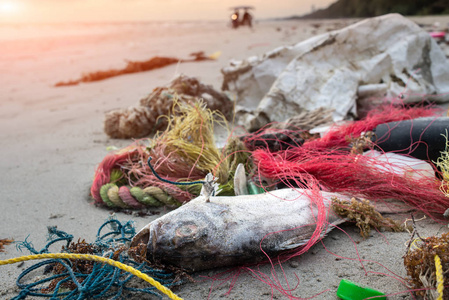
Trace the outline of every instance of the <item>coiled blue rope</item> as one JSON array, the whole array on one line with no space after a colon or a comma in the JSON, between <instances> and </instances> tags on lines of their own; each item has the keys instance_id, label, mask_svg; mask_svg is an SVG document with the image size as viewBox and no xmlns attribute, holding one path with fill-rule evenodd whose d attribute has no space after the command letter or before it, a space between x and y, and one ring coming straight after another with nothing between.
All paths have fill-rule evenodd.
<instances>
[{"instance_id":1,"label":"coiled blue rope","mask_svg":"<svg viewBox=\"0 0 449 300\"><path fill-rule=\"evenodd\" d=\"M66 259L50 259L35 264L29 267L18 276L16 283L21 292L12 300L26 299L28 297L41 297L53 300L116 299L126 299L132 295L152 294L162 299L155 287L138 288L129 284L134 276L110 265L96 262L93 263L92 271L88 274L84 274L75 269L71 261ZM109 219L99 228L94 244L95 254L104 256L107 251L114 250L107 256L111 259L115 252L124 243L130 242L135 233L135 228L132 222L122 223L115 219ZM162 284L168 287L182 283L174 281L174 274L152 268L146 263L138 263L128 256L127 251L121 251L116 260L131 266L152 277ZM17 245L18 250L25 248L34 254L49 253L49 247L56 242L66 242L65 251L74 237L53 227L49 227L49 242L38 252L27 240ZM63 266L61 274L53 274L35 282L29 279L37 270L42 269L44 274L52 272L56 264ZM110 230L104 233L105 228Z\"/></svg>"}]
</instances>

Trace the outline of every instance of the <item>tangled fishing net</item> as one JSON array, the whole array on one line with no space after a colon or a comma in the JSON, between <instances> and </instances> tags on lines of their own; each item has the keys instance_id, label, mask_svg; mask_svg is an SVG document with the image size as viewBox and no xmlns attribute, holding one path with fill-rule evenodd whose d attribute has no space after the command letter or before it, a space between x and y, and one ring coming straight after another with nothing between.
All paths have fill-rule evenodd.
<instances>
[{"instance_id":1,"label":"tangled fishing net","mask_svg":"<svg viewBox=\"0 0 449 300\"><path fill-rule=\"evenodd\" d=\"M328 125L332 123L332 113L334 109L319 108L313 111L304 111L300 114L294 117L288 119L284 122L278 123L272 123L268 124L256 133L250 134L245 137L245 145L249 150L253 151L258 148L265 147L272 151L277 151L285 149L291 146L299 146L303 144L305 140L311 139L314 135L309 132L312 129L319 126Z\"/></svg>"},{"instance_id":2,"label":"tangled fishing net","mask_svg":"<svg viewBox=\"0 0 449 300\"><path fill-rule=\"evenodd\" d=\"M221 190L220 195L233 195L232 175L238 163L245 163L248 157L245 153L243 145L238 139L230 139L225 149L218 149L215 142L214 131L214 125L226 126L225 118L217 112L213 112L202 102L189 103L180 101L175 103L171 117L167 119L168 126L166 130L147 142L143 140L138 141L127 147L106 156L96 170L91 192L96 204L105 205L112 208L139 209L150 206L161 206L166 205L175 207L199 195L201 188L201 184L186 186L179 186L159 180L146 163L150 155L156 172L166 180L174 182L190 182L204 179L208 173L212 173L218 180Z\"/></svg>"},{"instance_id":3,"label":"tangled fishing net","mask_svg":"<svg viewBox=\"0 0 449 300\"><path fill-rule=\"evenodd\" d=\"M436 114L433 109L418 107L394 107L388 106L373 111L363 120L351 122L345 125L333 127L328 133L321 138L313 138L306 141L300 146L290 146L286 149L274 152L262 147L254 151L252 155L261 177L272 182L281 182L288 186L297 185L298 181L307 187L310 182L318 182L321 189L376 201L381 201L392 198L402 201L407 204L430 215L441 215L449 206L449 201L439 189L440 182L432 177L412 177L399 174L393 171L393 165L387 161L380 161L373 157L361 155L360 150L375 149L375 142L363 136L378 125L386 122L406 120Z\"/></svg>"},{"instance_id":4,"label":"tangled fishing net","mask_svg":"<svg viewBox=\"0 0 449 300\"><path fill-rule=\"evenodd\" d=\"M50 259L35 264L25 269L18 277L16 283L20 291L18 295L11 299L17 300L32 297L70 300L75 299L79 300L88 299L128 299L134 295L141 299L146 294L162 297L155 287L149 287L147 283L142 284L134 275L123 271L108 264L92 261L64 259ZM73 235L59 230L54 227L49 227L49 240L45 247L38 252L29 241L18 243L17 247L21 250L25 249L34 254L50 253L49 247L62 243L62 252L66 253L87 254L93 254L109 258L135 268L157 280L165 286L170 287L182 283L175 274L151 267L138 252L128 251L127 246L136 232L132 222L123 223L113 218L105 222L98 230L95 242L89 244L84 240L73 241ZM39 278L34 278L36 272L40 272Z\"/></svg>"},{"instance_id":5,"label":"tangled fishing net","mask_svg":"<svg viewBox=\"0 0 449 300\"><path fill-rule=\"evenodd\" d=\"M182 113L174 109L170 111L176 99L177 103L195 103L196 99L203 99L207 105L207 107L213 111L218 110L226 117L230 117L233 106L233 102L224 93L214 90L212 86L203 84L195 78L180 75L172 81L168 87L161 87L155 88L151 94L141 100L139 105L123 109L116 110L106 113L104 123L104 130L107 135L113 138L140 138L167 128L168 123L168 119L162 116Z\"/></svg>"}]
</instances>

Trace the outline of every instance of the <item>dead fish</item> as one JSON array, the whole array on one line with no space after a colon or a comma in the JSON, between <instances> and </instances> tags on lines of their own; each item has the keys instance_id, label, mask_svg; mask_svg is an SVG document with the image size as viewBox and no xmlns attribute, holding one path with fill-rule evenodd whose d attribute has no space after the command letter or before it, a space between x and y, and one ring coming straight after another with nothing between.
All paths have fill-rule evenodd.
<instances>
[{"instance_id":1,"label":"dead fish","mask_svg":"<svg viewBox=\"0 0 449 300\"><path fill-rule=\"evenodd\" d=\"M282 189L263 194L253 195L211 197L209 202L205 202L203 197L198 197L177 209L153 221L140 230L132 240L131 247L143 243L147 245L147 259L151 261L182 268L189 271L195 271L219 267L237 265L260 261L266 258L261 248L269 255L276 255L283 251L296 248L307 243L315 230L318 209L311 204L312 193L308 190L294 189ZM330 211L332 197L349 200L346 196L320 191L317 196L322 196L328 222L335 225L340 224L343 220ZM334 227L330 224L321 233L322 237Z\"/></svg>"}]
</instances>

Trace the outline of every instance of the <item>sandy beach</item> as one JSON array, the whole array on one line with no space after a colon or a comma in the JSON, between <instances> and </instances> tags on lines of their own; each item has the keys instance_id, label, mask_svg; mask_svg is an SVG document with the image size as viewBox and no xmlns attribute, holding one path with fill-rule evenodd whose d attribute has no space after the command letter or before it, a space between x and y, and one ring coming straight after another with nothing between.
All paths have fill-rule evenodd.
<instances>
[{"instance_id":1,"label":"sandy beach","mask_svg":"<svg viewBox=\"0 0 449 300\"><path fill-rule=\"evenodd\" d=\"M222 79L221 69L232 59L239 60L255 55L260 55L279 46L295 44L314 35L347 26L358 20L258 21L252 29L246 27L234 31L223 22L72 24L59 25L17 26L1 25L0 30L0 158L0 184L2 192L0 199L0 237L22 241L28 238L38 250L45 245L47 226L55 226L87 241L94 241L97 230L110 215L110 210L94 206L89 194L95 168L107 153L110 146L121 148L130 144L132 140L117 140L108 138L103 131L103 120L105 112L134 105L156 87L167 85L178 73L196 77L220 90ZM294 298L338 299L335 295L340 279L348 279L386 293L390 299L413 299L403 279L406 275L402 259L410 233L372 232L370 238L363 240L354 224L342 225L343 231L335 230L305 254L273 269L268 264L256 269L281 285ZM212 270L192 275L196 282L174 287L172 291L185 299L283 299L290 298L255 277L258 273L242 272L230 290L231 281L214 283L203 276L210 276L225 270ZM160 69L116 77L101 81L66 87L53 87L56 82L80 78L83 73L124 67L127 61L144 61L156 56L187 58L191 52L203 51L207 54L222 52L217 60L176 64ZM34 261L18 265L0 266L0 298L9 299L18 293L15 283L17 276ZM447 227L428 219L416 223L420 234L425 237L448 231ZM158 216L139 217L118 212L115 216L121 221L134 220L138 230ZM412 19L419 24L448 24L449 17L424 17ZM14 245L8 245L0 256L0 260L28 254L17 251Z\"/></svg>"}]
</instances>

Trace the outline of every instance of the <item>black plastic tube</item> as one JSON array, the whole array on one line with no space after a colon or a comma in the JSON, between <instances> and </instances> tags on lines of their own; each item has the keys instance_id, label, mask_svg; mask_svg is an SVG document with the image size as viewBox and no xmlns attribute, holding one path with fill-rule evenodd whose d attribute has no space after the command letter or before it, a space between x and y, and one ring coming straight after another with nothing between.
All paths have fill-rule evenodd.
<instances>
[{"instance_id":1,"label":"black plastic tube","mask_svg":"<svg viewBox=\"0 0 449 300\"><path fill-rule=\"evenodd\" d=\"M429 117L410 120L380 124L373 130L375 134L373 138L373 141L381 151L409 155L413 157L435 163L440 156L442 151L446 150L446 139L449 126L449 117Z\"/></svg>"}]
</instances>

